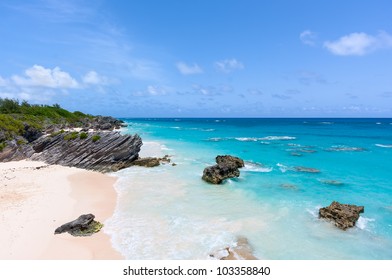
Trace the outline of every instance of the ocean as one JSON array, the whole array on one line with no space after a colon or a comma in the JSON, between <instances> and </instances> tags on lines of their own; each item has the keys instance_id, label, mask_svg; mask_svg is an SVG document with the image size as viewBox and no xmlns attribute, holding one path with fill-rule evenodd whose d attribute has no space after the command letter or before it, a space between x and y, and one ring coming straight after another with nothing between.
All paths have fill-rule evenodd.
<instances>
[{"instance_id":1,"label":"ocean","mask_svg":"<svg viewBox=\"0 0 392 280\"><path fill-rule=\"evenodd\" d=\"M119 179L116 185L118 201L114 215L106 222L105 231L111 235L113 246L128 259L148 260L191 259L209 259L211 253L229 246L233 246L240 235L247 238L257 258L279 260L312 259L392 259L392 165L392 119L239 119L124 119L129 125L122 133L138 134L143 138L142 156L171 156L171 163L152 168L138 167L127 168L116 173ZM326 221L318 218L318 209L329 205L333 201L364 206L365 210L354 228L343 231ZM201 178L205 167L215 164L215 156L228 154L242 158L246 162L239 178L226 180L222 185L207 184ZM299 172L298 167L316 168L320 173Z\"/></svg>"}]
</instances>

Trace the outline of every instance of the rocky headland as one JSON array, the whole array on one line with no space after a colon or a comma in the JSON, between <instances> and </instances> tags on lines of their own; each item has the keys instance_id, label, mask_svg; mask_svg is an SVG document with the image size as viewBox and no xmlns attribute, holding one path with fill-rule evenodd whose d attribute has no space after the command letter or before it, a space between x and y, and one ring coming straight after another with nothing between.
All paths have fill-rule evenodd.
<instances>
[{"instance_id":1,"label":"rocky headland","mask_svg":"<svg viewBox=\"0 0 392 280\"><path fill-rule=\"evenodd\" d=\"M12 100L2 99L0 103L0 118L2 122L0 126L0 162L16 161L26 159L61 165L81 168L103 172L116 171L131 166L133 162L139 158L139 152L142 145L142 139L137 135L123 135L117 129L127 126L123 121L107 116L92 116L77 112L71 113L58 106L49 106L22 104Z\"/></svg>"}]
</instances>

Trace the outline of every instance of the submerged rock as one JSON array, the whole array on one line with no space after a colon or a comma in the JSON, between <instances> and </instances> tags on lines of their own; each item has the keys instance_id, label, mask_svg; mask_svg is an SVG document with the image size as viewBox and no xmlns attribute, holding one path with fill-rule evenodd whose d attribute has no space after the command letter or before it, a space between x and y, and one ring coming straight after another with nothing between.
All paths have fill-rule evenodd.
<instances>
[{"instance_id":1,"label":"submerged rock","mask_svg":"<svg viewBox=\"0 0 392 280\"><path fill-rule=\"evenodd\" d=\"M338 203L340 202L333 201L329 206L319 209L319 218L324 218L333 222L339 228L345 230L348 228L355 226L356 221L359 219L359 214L364 212L364 206L360 206Z\"/></svg>"},{"instance_id":2,"label":"submerged rock","mask_svg":"<svg viewBox=\"0 0 392 280\"><path fill-rule=\"evenodd\" d=\"M92 214L85 214L80 216L76 220L66 223L56 229L54 233L56 234L60 234L66 232L70 233L71 235L78 236L89 236L99 231L103 226L104 225L94 220L95 218L96 217Z\"/></svg>"},{"instance_id":3,"label":"submerged rock","mask_svg":"<svg viewBox=\"0 0 392 280\"><path fill-rule=\"evenodd\" d=\"M344 185L344 183L336 180L322 180L321 182L324 184L336 186L340 186Z\"/></svg>"},{"instance_id":4,"label":"submerged rock","mask_svg":"<svg viewBox=\"0 0 392 280\"><path fill-rule=\"evenodd\" d=\"M223 182L223 180L230 178L239 177L240 173L239 168L244 167L244 163L242 159L228 155L223 156L217 156L216 159L217 164L212 166L207 167L204 169L202 179L207 182L214 184L219 184Z\"/></svg>"},{"instance_id":5,"label":"submerged rock","mask_svg":"<svg viewBox=\"0 0 392 280\"><path fill-rule=\"evenodd\" d=\"M284 184L280 184L281 187L286 189L297 190L298 190L297 186L292 184L282 183Z\"/></svg>"},{"instance_id":6,"label":"submerged rock","mask_svg":"<svg viewBox=\"0 0 392 280\"><path fill-rule=\"evenodd\" d=\"M312 168L300 166L296 166L295 168L294 166L294 170L298 172L314 173L320 173L320 170L316 169L317 168Z\"/></svg>"},{"instance_id":7,"label":"submerged rock","mask_svg":"<svg viewBox=\"0 0 392 280\"><path fill-rule=\"evenodd\" d=\"M249 243L247 238L243 237L238 237L238 238L235 245L231 247L227 247L210 254L210 257L221 260L257 260L257 258L253 255L253 251Z\"/></svg>"}]
</instances>

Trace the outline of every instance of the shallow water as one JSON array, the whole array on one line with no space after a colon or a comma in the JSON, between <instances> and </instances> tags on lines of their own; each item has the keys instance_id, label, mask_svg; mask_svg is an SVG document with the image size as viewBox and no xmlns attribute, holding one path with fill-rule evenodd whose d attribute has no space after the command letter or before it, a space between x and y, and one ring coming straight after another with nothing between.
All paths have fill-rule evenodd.
<instances>
[{"instance_id":1,"label":"shallow water","mask_svg":"<svg viewBox=\"0 0 392 280\"><path fill-rule=\"evenodd\" d=\"M237 236L247 236L257 258L276 259L392 259L392 171L389 161L392 157L392 127L388 119L153 119L125 119L130 125L123 133L138 133L143 140L142 154L152 150L158 156L169 154L176 167L169 164L153 168L134 167L117 172L120 178L116 187L119 194L118 206L113 217L107 222L106 231L111 234L114 246L128 259L208 259L211 252L234 244ZM246 161L239 178L228 180L221 186L209 185L200 179L205 166L214 164L214 157L220 154L229 154L241 157ZM328 205L335 200L344 203L364 205L365 210L355 228L343 231L318 218L318 209ZM315 168L321 173L297 172L298 167ZM339 181L337 185L324 182Z\"/></svg>"}]
</instances>

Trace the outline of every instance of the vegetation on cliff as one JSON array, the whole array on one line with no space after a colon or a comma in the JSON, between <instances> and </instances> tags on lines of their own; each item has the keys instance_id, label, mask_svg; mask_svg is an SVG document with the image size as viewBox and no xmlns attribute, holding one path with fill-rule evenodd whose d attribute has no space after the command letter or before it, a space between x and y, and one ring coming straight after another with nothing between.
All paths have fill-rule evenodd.
<instances>
[{"instance_id":1,"label":"vegetation on cliff","mask_svg":"<svg viewBox=\"0 0 392 280\"><path fill-rule=\"evenodd\" d=\"M51 106L45 105L34 105L30 104L26 101L20 102L18 100L5 98L5 99L0 98L0 143L13 138L16 136L25 136L28 130L42 131L54 125L59 125L65 127L74 126L72 127L82 126L87 122L93 120L93 116L78 111L70 112L62 108L57 103Z\"/></svg>"}]
</instances>

